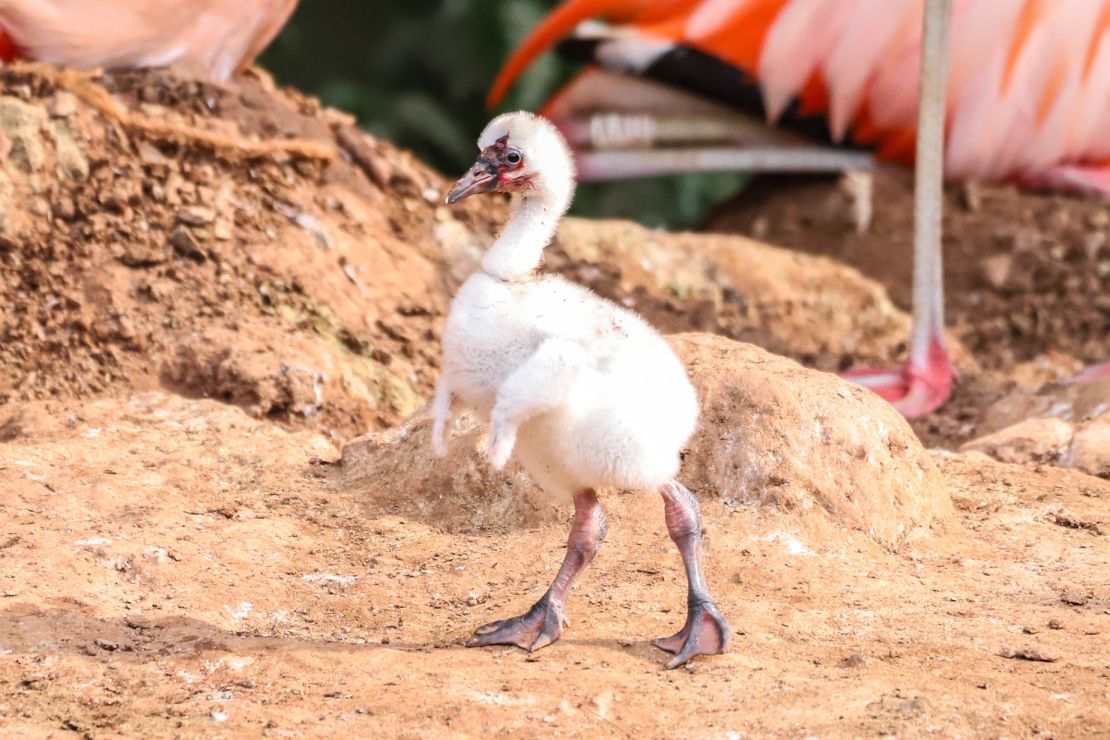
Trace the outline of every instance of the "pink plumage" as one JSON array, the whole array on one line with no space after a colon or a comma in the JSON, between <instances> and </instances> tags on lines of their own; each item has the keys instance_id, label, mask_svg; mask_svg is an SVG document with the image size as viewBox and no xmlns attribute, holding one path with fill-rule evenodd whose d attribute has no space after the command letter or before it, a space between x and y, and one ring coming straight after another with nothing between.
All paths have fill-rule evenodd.
<instances>
[{"instance_id":1,"label":"pink plumage","mask_svg":"<svg viewBox=\"0 0 1110 740\"><path fill-rule=\"evenodd\" d=\"M216 81L225 80L241 68L251 63L287 22L297 4L297 0L163 0L157 3L146 0L0 0L0 35L8 35L20 57L67 66L118 68L161 66L176 63L192 65Z\"/></svg>"},{"instance_id":2,"label":"pink plumage","mask_svg":"<svg viewBox=\"0 0 1110 740\"><path fill-rule=\"evenodd\" d=\"M569 32L580 18L600 15L613 21L622 32L693 48L743 68L759 80L768 114L775 119L792 100L800 100L804 109L825 112L834 136L876 146L883 158L912 162L920 56L922 0L673 0L657 3L569 0L525 41L507 64L494 88L493 102L546 45ZM949 178L985 181L1015 180L1043 184L1067 182L1069 186L1104 191L1110 157L1110 0L956 0L953 14L947 124L946 168ZM558 96L564 112L573 107L573 92L580 79Z\"/></svg>"}]
</instances>

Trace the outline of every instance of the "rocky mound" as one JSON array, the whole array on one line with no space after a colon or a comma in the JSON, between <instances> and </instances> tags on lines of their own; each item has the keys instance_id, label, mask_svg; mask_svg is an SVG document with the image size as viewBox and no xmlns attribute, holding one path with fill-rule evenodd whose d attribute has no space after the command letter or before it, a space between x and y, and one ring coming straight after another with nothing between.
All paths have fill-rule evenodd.
<instances>
[{"instance_id":1,"label":"rocky mound","mask_svg":"<svg viewBox=\"0 0 1110 740\"><path fill-rule=\"evenodd\" d=\"M862 531L889 549L950 519L953 513L943 479L904 419L880 398L829 373L810 370L755 347L708 334L680 334L671 338L698 391L702 410L699 428L683 457L682 480L701 497L736 509L749 508L787 515L804 527L844 526ZM422 414L397 430L355 439L343 448L341 485L359 493L376 513L399 514L462 532L534 525L557 516L552 505L519 468L511 466L505 473L494 472L476 449L485 441L471 422L463 422L450 439L447 458L434 459L429 446L430 420Z\"/></svg>"},{"instance_id":2,"label":"rocky mound","mask_svg":"<svg viewBox=\"0 0 1110 740\"><path fill-rule=\"evenodd\" d=\"M257 416L289 421L301 419L344 433L396 422L415 409L429 386L435 351L427 342L447 291L430 223L439 179L404 153L356 133L348 119L294 93L274 91L266 79L246 77L222 89L161 72L93 78L17 65L0 72L5 94L0 99L0 203L0 287L4 308L0 337L0 401L44 397L82 397L162 386L185 395L210 397L242 405Z\"/></svg>"},{"instance_id":3,"label":"rocky mound","mask_svg":"<svg viewBox=\"0 0 1110 740\"><path fill-rule=\"evenodd\" d=\"M235 403L261 418L323 430L342 438L395 425L425 402L436 374L439 326L454 288L471 271L504 212L501 202L487 198L450 211L440 205L445 181L407 154L358 132L348 117L255 74L217 88L166 71L92 76L18 64L0 73L0 402L44 398L80 398L154 389ZM615 299L636 307L670 331L708 329L761 344L830 368L856 352L881 362L899 352L906 322L873 284L826 261L791 255L742 239L664 235L627 225L568 223L549 263ZM839 321L845 303L851 303L853 321Z\"/></svg>"}]
</instances>

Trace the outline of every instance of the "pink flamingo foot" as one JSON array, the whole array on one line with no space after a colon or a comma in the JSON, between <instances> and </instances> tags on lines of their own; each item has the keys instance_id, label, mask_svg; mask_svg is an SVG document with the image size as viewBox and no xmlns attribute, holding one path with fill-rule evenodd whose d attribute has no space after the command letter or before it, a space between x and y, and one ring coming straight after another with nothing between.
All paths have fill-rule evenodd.
<instances>
[{"instance_id":1,"label":"pink flamingo foot","mask_svg":"<svg viewBox=\"0 0 1110 740\"><path fill-rule=\"evenodd\" d=\"M865 367L853 368L839 374L844 378L870 389L889 402L906 417L912 419L931 413L944 404L951 395L955 374L946 350L941 342L932 340L923 362L916 362L911 359L902 370Z\"/></svg>"}]
</instances>

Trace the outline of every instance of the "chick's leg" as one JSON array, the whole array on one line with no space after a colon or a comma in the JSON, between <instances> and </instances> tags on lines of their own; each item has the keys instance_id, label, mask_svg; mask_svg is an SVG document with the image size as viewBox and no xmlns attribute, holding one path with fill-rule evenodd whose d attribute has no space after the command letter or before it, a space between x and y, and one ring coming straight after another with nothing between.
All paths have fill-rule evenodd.
<instances>
[{"instance_id":1,"label":"chick's leg","mask_svg":"<svg viewBox=\"0 0 1110 740\"><path fill-rule=\"evenodd\" d=\"M582 569L592 561L606 535L607 525L604 513L593 490L586 490L574 496L575 516L568 540L566 554L557 575L547 592L523 615L489 623L477 629L466 645L472 647L501 644L515 645L531 652L546 646L557 640L567 623L564 613L565 601Z\"/></svg>"},{"instance_id":2,"label":"chick's leg","mask_svg":"<svg viewBox=\"0 0 1110 740\"><path fill-rule=\"evenodd\" d=\"M666 522L670 536L677 546L682 557L688 581L688 602L687 617L683 628L673 635L655 640L654 645L675 655L666 668L674 668L684 664L697 655L711 655L726 652L730 638L730 629L709 593L701 562L702 522L699 503L690 491L673 480L660 490L664 500Z\"/></svg>"}]
</instances>

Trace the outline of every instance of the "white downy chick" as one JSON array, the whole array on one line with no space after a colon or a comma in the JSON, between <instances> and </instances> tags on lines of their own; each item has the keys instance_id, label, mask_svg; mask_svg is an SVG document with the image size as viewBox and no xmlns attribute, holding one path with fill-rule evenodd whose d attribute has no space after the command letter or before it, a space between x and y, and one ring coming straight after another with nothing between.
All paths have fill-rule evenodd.
<instances>
[{"instance_id":1,"label":"white downy chick","mask_svg":"<svg viewBox=\"0 0 1110 740\"><path fill-rule=\"evenodd\" d=\"M455 404L467 406L489 425L489 460L501 469L514 453L536 483L553 494L573 497L576 513L564 561L550 589L526 614L479 627L469 645L513 644L532 651L556 641L565 625L564 602L580 570L591 561L606 533L606 521L595 490L608 487L658 491L663 496L669 533L681 552L689 581L687 621L681 631L654 644L675 655L667 667L682 665L694 656L724 652L729 642L729 628L710 596L700 564L701 520L697 499L675 479L680 465L679 453L694 431L698 414L697 398L681 362L660 335L636 314L558 276L537 274L544 254L573 198L575 177L572 154L559 131L546 119L524 112L501 115L488 124L478 140L479 159L448 193L448 205L478 193L513 192L516 203L505 229L455 296L443 333L442 373L433 399L433 447L440 456L446 451L444 437Z\"/></svg>"}]
</instances>

